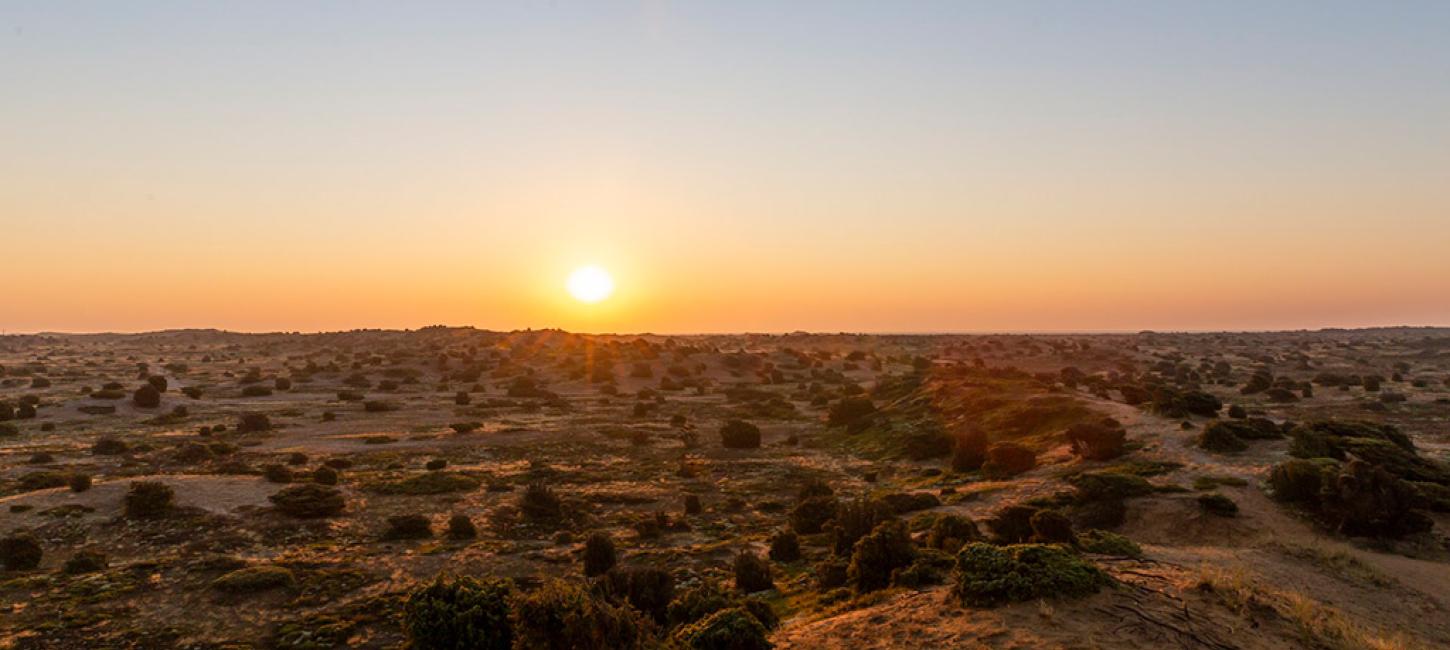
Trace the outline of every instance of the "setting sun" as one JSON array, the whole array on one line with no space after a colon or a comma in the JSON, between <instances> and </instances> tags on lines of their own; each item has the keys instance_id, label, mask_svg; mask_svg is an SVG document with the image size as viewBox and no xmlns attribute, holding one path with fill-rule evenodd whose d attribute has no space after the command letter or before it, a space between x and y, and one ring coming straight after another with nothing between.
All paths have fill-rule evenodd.
<instances>
[{"instance_id":1,"label":"setting sun","mask_svg":"<svg viewBox=\"0 0 1450 650\"><path fill-rule=\"evenodd\" d=\"M567 283L567 288L570 294L579 301L586 303L595 303L605 300L614 292L614 282L608 272L598 266L585 266L575 270L569 277Z\"/></svg>"}]
</instances>

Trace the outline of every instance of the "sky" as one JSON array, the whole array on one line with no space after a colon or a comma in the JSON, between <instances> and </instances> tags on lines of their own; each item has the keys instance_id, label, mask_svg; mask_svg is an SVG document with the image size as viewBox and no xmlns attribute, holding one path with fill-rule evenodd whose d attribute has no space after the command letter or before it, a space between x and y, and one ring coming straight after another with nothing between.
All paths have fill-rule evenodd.
<instances>
[{"instance_id":1,"label":"sky","mask_svg":"<svg viewBox=\"0 0 1450 650\"><path fill-rule=\"evenodd\" d=\"M308 331L445 324L500 329L559 327L582 332L911 332L1283 329L1450 323L1450 3L1442 2L516 2L91 2L10 0L0 5L0 331L130 331L206 326L247 331ZM609 300L586 306L563 290L569 272L590 263L609 270L618 288Z\"/></svg>"}]
</instances>

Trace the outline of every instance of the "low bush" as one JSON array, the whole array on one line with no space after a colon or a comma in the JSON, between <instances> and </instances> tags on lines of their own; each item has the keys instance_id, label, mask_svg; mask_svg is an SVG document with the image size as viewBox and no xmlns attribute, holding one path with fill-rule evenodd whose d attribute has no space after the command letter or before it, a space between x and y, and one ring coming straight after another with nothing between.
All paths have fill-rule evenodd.
<instances>
[{"instance_id":1,"label":"low bush","mask_svg":"<svg viewBox=\"0 0 1450 650\"><path fill-rule=\"evenodd\" d=\"M1090 460L1109 460L1121 456L1124 452L1126 433L1123 427L1118 421L1111 418L1104 418L1099 421L1075 424L1066 431L1065 435L1075 454Z\"/></svg>"},{"instance_id":2,"label":"low bush","mask_svg":"<svg viewBox=\"0 0 1450 650\"><path fill-rule=\"evenodd\" d=\"M70 575L76 575L90 573L103 570L108 567L108 559L105 553L94 549L83 549L72 555L62 566L62 573Z\"/></svg>"},{"instance_id":3,"label":"low bush","mask_svg":"<svg viewBox=\"0 0 1450 650\"><path fill-rule=\"evenodd\" d=\"M733 567L736 588L744 593L751 593L773 589L772 571L769 562L750 552L741 552L734 558Z\"/></svg>"},{"instance_id":4,"label":"low bush","mask_svg":"<svg viewBox=\"0 0 1450 650\"><path fill-rule=\"evenodd\" d=\"M429 517L421 514L406 514L387 517L388 528L383 535L384 539L394 540L411 539L420 539L432 537L431 521Z\"/></svg>"},{"instance_id":5,"label":"low bush","mask_svg":"<svg viewBox=\"0 0 1450 650\"><path fill-rule=\"evenodd\" d=\"M1059 545L1027 544L1006 546L972 543L958 552L953 593L967 606L990 607L1048 597L1063 598L1089 595L1112 582L1110 577L1084 558Z\"/></svg>"},{"instance_id":6,"label":"low bush","mask_svg":"<svg viewBox=\"0 0 1450 650\"><path fill-rule=\"evenodd\" d=\"M314 483L290 486L269 497L275 508L284 514L299 518L318 518L334 516L341 513L345 507L345 500L341 492L335 488Z\"/></svg>"},{"instance_id":7,"label":"low bush","mask_svg":"<svg viewBox=\"0 0 1450 650\"><path fill-rule=\"evenodd\" d=\"M0 539L0 563L6 570L15 571L34 569L39 565L43 557L43 551L38 541L32 536L27 533L13 533Z\"/></svg>"},{"instance_id":8,"label":"low bush","mask_svg":"<svg viewBox=\"0 0 1450 650\"><path fill-rule=\"evenodd\" d=\"M446 536L450 539L458 541L473 539L477 537L477 528L469 517L463 514L454 514L449 518L446 532Z\"/></svg>"},{"instance_id":9,"label":"low bush","mask_svg":"<svg viewBox=\"0 0 1450 650\"><path fill-rule=\"evenodd\" d=\"M788 530L781 530L772 535L770 542L769 556L771 560L784 563L795 562L801 558L801 550L798 536L795 532Z\"/></svg>"},{"instance_id":10,"label":"low bush","mask_svg":"<svg viewBox=\"0 0 1450 650\"><path fill-rule=\"evenodd\" d=\"M240 433L265 432L271 429L272 425L268 416L260 413L248 413L240 416L236 429Z\"/></svg>"},{"instance_id":11,"label":"low bush","mask_svg":"<svg viewBox=\"0 0 1450 650\"><path fill-rule=\"evenodd\" d=\"M613 540L607 533L595 532L586 539L583 554L583 568L585 576L592 577L604 574L614 567L617 563L617 551Z\"/></svg>"},{"instance_id":12,"label":"low bush","mask_svg":"<svg viewBox=\"0 0 1450 650\"><path fill-rule=\"evenodd\" d=\"M512 582L493 578L480 580L468 577L447 580L440 576L432 583L413 592L404 603L402 623L413 650L511 650L514 642L514 632L511 614Z\"/></svg>"},{"instance_id":13,"label":"low bush","mask_svg":"<svg viewBox=\"0 0 1450 650\"><path fill-rule=\"evenodd\" d=\"M804 535L816 534L822 532L826 523L835 518L838 507L838 501L832 496L812 496L803 500L791 511L789 519L793 530L798 533Z\"/></svg>"},{"instance_id":14,"label":"low bush","mask_svg":"<svg viewBox=\"0 0 1450 650\"><path fill-rule=\"evenodd\" d=\"M1197 503L1204 512L1214 515L1224 517L1233 517L1237 515L1239 509L1236 503L1230 497L1215 493L1200 495L1197 499Z\"/></svg>"},{"instance_id":15,"label":"low bush","mask_svg":"<svg viewBox=\"0 0 1450 650\"><path fill-rule=\"evenodd\" d=\"M1014 443L998 443L990 447L987 452L987 460L982 466L983 472L992 478L1007 478L1021 474L1031 470L1036 466L1036 453L1021 445Z\"/></svg>"},{"instance_id":16,"label":"low bush","mask_svg":"<svg viewBox=\"0 0 1450 650\"><path fill-rule=\"evenodd\" d=\"M743 607L737 607L717 611L701 620L681 628L673 635L676 641L690 650L768 650L773 647L767 637L767 631L757 618Z\"/></svg>"},{"instance_id":17,"label":"low bush","mask_svg":"<svg viewBox=\"0 0 1450 650\"><path fill-rule=\"evenodd\" d=\"M239 569L220 576L211 583L212 588L219 591L236 594L250 593L291 586L296 582L292 571L284 567L269 565L263 565Z\"/></svg>"},{"instance_id":18,"label":"low bush","mask_svg":"<svg viewBox=\"0 0 1450 650\"><path fill-rule=\"evenodd\" d=\"M1140 546L1125 536L1107 531L1094 529L1076 535L1076 544L1080 550L1090 553L1137 558L1144 556Z\"/></svg>"},{"instance_id":19,"label":"low bush","mask_svg":"<svg viewBox=\"0 0 1450 650\"><path fill-rule=\"evenodd\" d=\"M1070 520L1059 511L1044 509L1034 513L1029 522L1033 532L1030 541L1034 543L1047 543L1073 545L1076 540Z\"/></svg>"},{"instance_id":20,"label":"low bush","mask_svg":"<svg viewBox=\"0 0 1450 650\"><path fill-rule=\"evenodd\" d=\"M514 598L512 604L512 625L515 650L607 650L640 648L651 627L632 607L616 605L591 595L579 585L556 580Z\"/></svg>"},{"instance_id":21,"label":"low bush","mask_svg":"<svg viewBox=\"0 0 1450 650\"><path fill-rule=\"evenodd\" d=\"M924 541L926 547L942 551L949 554L954 554L965 544L985 540L974 521L967 517L963 516L947 514L936 517L926 535Z\"/></svg>"},{"instance_id":22,"label":"low bush","mask_svg":"<svg viewBox=\"0 0 1450 650\"><path fill-rule=\"evenodd\" d=\"M748 449L761 447L761 432L756 425L740 420L729 420L720 430L722 445L727 448L736 449Z\"/></svg>"},{"instance_id":23,"label":"low bush","mask_svg":"<svg viewBox=\"0 0 1450 650\"><path fill-rule=\"evenodd\" d=\"M91 449L92 454L97 455L118 455L126 453L130 447L125 442L113 437L101 437L94 442Z\"/></svg>"},{"instance_id":24,"label":"low bush","mask_svg":"<svg viewBox=\"0 0 1450 650\"><path fill-rule=\"evenodd\" d=\"M986 461L989 444L986 434L979 429L969 429L953 437L951 464L952 470L958 472L969 472L979 470Z\"/></svg>"},{"instance_id":25,"label":"low bush","mask_svg":"<svg viewBox=\"0 0 1450 650\"><path fill-rule=\"evenodd\" d=\"M882 522L867 535L858 540L854 546L847 572L848 582L860 593L882 589L890 585L893 572L911 565L918 554L904 523L898 520Z\"/></svg>"},{"instance_id":26,"label":"low bush","mask_svg":"<svg viewBox=\"0 0 1450 650\"><path fill-rule=\"evenodd\" d=\"M660 568L637 566L617 566L604 574L599 584L605 593L613 598L625 601L657 622L665 622L669 605L674 598L674 580L670 573Z\"/></svg>"},{"instance_id":27,"label":"low bush","mask_svg":"<svg viewBox=\"0 0 1450 650\"><path fill-rule=\"evenodd\" d=\"M151 481L138 481L130 484L129 489L124 498L124 512L126 517L135 518L153 518L162 516L169 512L172 506L174 498L174 492L171 487L163 483Z\"/></svg>"}]
</instances>

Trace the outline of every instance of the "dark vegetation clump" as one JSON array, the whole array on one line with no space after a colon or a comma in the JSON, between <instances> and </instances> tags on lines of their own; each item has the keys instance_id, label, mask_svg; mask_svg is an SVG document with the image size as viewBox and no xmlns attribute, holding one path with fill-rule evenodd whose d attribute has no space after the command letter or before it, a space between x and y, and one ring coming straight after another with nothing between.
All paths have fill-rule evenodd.
<instances>
[{"instance_id":1,"label":"dark vegetation clump","mask_svg":"<svg viewBox=\"0 0 1450 650\"><path fill-rule=\"evenodd\" d=\"M91 475L84 473L76 472L69 475L67 483L69 488L72 492L79 493L89 490L92 486L92 479Z\"/></svg>"},{"instance_id":2,"label":"dark vegetation clump","mask_svg":"<svg viewBox=\"0 0 1450 650\"><path fill-rule=\"evenodd\" d=\"M163 483L151 481L138 481L130 484L129 489L124 498L124 508L125 516L132 518L154 518L162 516L168 513L172 506L174 498L174 492L171 487Z\"/></svg>"},{"instance_id":3,"label":"dark vegetation clump","mask_svg":"<svg viewBox=\"0 0 1450 650\"><path fill-rule=\"evenodd\" d=\"M847 557L851 554L857 541L868 534L880 524L894 518L893 512L879 501L864 499L857 499L839 503L830 530L832 534L834 551L837 556Z\"/></svg>"},{"instance_id":4,"label":"dark vegetation clump","mask_svg":"<svg viewBox=\"0 0 1450 650\"><path fill-rule=\"evenodd\" d=\"M617 566L604 574L600 584L605 594L613 598L625 601L657 622L663 623L666 619L668 607L675 595L674 580L670 573L660 568L641 566Z\"/></svg>"},{"instance_id":5,"label":"dark vegetation clump","mask_svg":"<svg viewBox=\"0 0 1450 650\"><path fill-rule=\"evenodd\" d=\"M774 646L768 641L766 629L759 620L743 607L719 610L701 620L681 628L674 634L674 639L684 647L693 650L768 650Z\"/></svg>"},{"instance_id":6,"label":"dark vegetation clump","mask_svg":"<svg viewBox=\"0 0 1450 650\"><path fill-rule=\"evenodd\" d=\"M972 543L958 553L953 593L967 606L990 607L1048 597L1063 598L1086 596L1111 583L1111 578L1087 560L1068 549L1058 545L1026 544L1006 546Z\"/></svg>"},{"instance_id":7,"label":"dark vegetation clump","mask_svg":"<svg viewBox=\"0 0 1450 650\"><path fill-rule=\"evenodd\" d=\"M520 510L528 519L538 522L545 522L558 520L563 515L563 505L561 500L553 490L544 484L535 482L528 485L520 498L519 506Z\"/></svg>"},{"instance_id":8,"label":"dark vegetation clump","mask_svg":"<svg viewBox=\"0 0 1450 650\"><path fill-rule=\"evenodd\" d=\"M954 554L965 544L985 540L975 522L964 516L947 514L935 517L924 539L924 545L928 548L942 551L949 554Z\"/></svg>"},{"instance_id":9,"label":"dark vegetation clump","mask_svg":"<svg viewBox=\"0 0 1450 650\"><path fill-rule=\"evenodd\" d=\"M272 427L270 419L266 414L256 413L250 413L241 415L236 428L237 432L242 433L262 432L269 431Z\"/></svg>"},{"instance_id":10,"label":"dark vegetation clump","mask_svg":"<svg viewBox=\"0 0 1450 650\"><path fill-rule=\"evenodd\" d=\"M449 581L440 576L431 584L412 593L404 604L402 615L403 626L412 648L416 650L509 650L513 647L514 635L511 613L512 583L502 579L476 579L464 576Z\"/></svg>"},{"instance_id":11,"label":"dark vegetation clump","mask_svg":"<svg viewBox=\"0 0 1450 650\"><path fill-rule=\"evenodd\" d=\"M761 447L761 432L756 425L740 420L729 420L720 430L722 445L727 448L736 449L749 449Z\"/></svg>"},{"instance_id":12,"label":"dark vegetation clump","mask_svg":"<svg viewBox=\"0 0 1450 650\"><path fill-rule=\"evenodd\" d=\"M147 383L138 388L133 394L133 401L134 405L140 408L154 408L159 407L161 399L160 393L154 385Z\"/></svg>"},{"instance_id":13,"label":"dark vegetation clump","mask_svg":"<svg viewBox=\"0 0 1450 650\"><path fill-rule=\"evenodd\" d=\"M876 407L869 398L858 396L843 398L832 406L828 412L827 421L828 426L835 427L845 427L848 432L855 433L863 431L869 426L872 417L877 411Z\"/></svg>"},{"instance_id":14,"label":"dark vegetation clump","mask_svg":"<svg viewBox=\"0 0 1450 650\"><path fill-rule=\"evenodd\" d=\"M884 521L854 545L847 571L848 581L860 593L883 589L891 584L893 572L910 566L916 558L917 552L905 523L898 520Z\"/></svg>"},{"instance_id":15,"label":"dark vegetation clump","mask_svg":"<svg viewBox=\"0 0 1450 650\"><path fill-rule=\"evenodd\" d=\"M317 484L330 486L338 484L339 476L337 469L324 465L319 467L312 472L312 481Z\"/></svg>"},{"instance_id":16,"label":"dark vegetation clump","mask_svg":"<svg viewBox=\"0 0 1450 650\"><path fill-rule=\"evenodd\" d=\"M1024 446L1014 443L1004 443L993 444L988 450L986 462L982 466L982 471L990 477L1001 479L1019 475L1033 469L1036 465L1036 453Z\"/></svg>"},{"instance_id":17,"label":"dark vegetation clump","mask_svg":"<svg viewBox=\"0 0 1450 650\"><path fill-rule=\"evenodd\" d=\"M769 556L771 560L785 563L794 562L801 559L801 549L798 535L794 532L789 530L781 530L772 535L770 542Z\"/></svg>"},{"instance_id":18,"label":"dark vegetation clump","mask_svg":"<svg viewBox=\"0 0 1450 650\"><path fill-rule=\"evenodd\" d=\"M774 588L771 568L769 562L750 552L741 552L734 558L733 567L736 588L745 593L751 593L769 590Z\"/></svg>"},{"instance_id":19,"label":"dark vegetation clump","mask_svg":"<svg viewBox=\"0 0 1450 650\"><path fill-rule=\"evenodd\" d=\"M838 501L832 496L811 496L801 501L790 513L790 522L794 531L803 535L816 534L822 532L826 523L835 518L838 507Z\"/></svg>"},{"instance_id":20,"label":"dark vegetation clump","mask_svg":"<svg viewBox=\"0 0 1450 650\"><path fill-rule=\"evenodd\" d=\"M637 611L626 605L616 605L591 594L580 585L555 579L532 591L514 596L511 602L515 649L565 650L605 650L639 648L653 627Z\"/></svg>"},{"instance_id":21,"label":"dark vegetation clump","mask_svg":"<svg viewBox=\"0 0 1450 650\"><path fill-rule=\"evenodd\" d=\"M94 442L91 450L94 455L117 455L126 453L130 447L123 441L113 437L101 437Z\"/></svg>"},{"instance_id":22,"label":"dark vegetation clump","mask_svg":"<svg viewBox=\"0 0 1450 650\"><path fill-rule=\"evenodd\" d=\"M989 442L985 433L976 429L970 429L954 437L952 445L951 466L952 470L958 472L968 472L980 470L986 461Z\"/></svg>"},{"instance_id":23,"label":"dark vegetation clump","mask_svg":"<svg viewBox=\"0 0 1450 650\"><path fill-rule=\"evenodd\" d=\"M585 576L592 577L604 574L614 567L617 563L617 553L614 541L604 532L594 532L586 540L583 553L583 568Z\"/></svg>"},{"instance_id":24,"label":"dark vegetation clump","mask_svg":"<svg viewBox=\"0 0 1450 650\"><path fill-rule=\"evenodd\" d=\"M291 471L287 466L279 464L269 464L263 467L263 476L267 481L275 483L289 483L294 479Z\"/></svg>"},{"instance_id":25,"label":"dark vegetation clump","mask_svg":"<svg viewBox=\"0 0 1450 650\"><path fill-rule=\"evenodd\" d=\"M463 514L454 514L449 518L446 531L446 535L449 539L459 541L473 539L477 537L477 531L476 527L470 518Z\"/></svg>"},{"instance_id":26,"label":"dark vegetation clump","mask_svg":"<svg viewBox=\"0 0 1450 650\"><path fill-rule=\"evenodd\" d=\"M1056 510L1042 509L1033 514L1029 521L1033 533L1029 541L1036 543L1047 543L1071 545L1075 543L1075 537L1070 519Z\"/></svg>"},{"instance_id":27,"label":"dark vegetation clump","mask_svg":"<svg viewBox=\"0 0 1450 650\"><path fill-rule=\"evenodd\" d=\"M0 539L0 563L7 571L18 571L34 569L39 565L43 556L43 551L38 541L28 533L13 533Z\"/></svg>"},{"instance_id":28,"label":"dark vegetation clump","mask_svg":"<svg viewBox=\"0 0 1450 650\"><path fill-rule=\"evenodd\" d=\"M105 553L94 549L83 549L71 556L62 566L62 573L69 575L76 575L90 573L103 570L108 567L108 559Z\"/></svg>"},{"instance_id":29,"label":"dark vegetation clump","mask_svg":"<svg viewBox=\"0 0 1450 650\"><path fill-rule=\"evenodd\" d=\"M384 534L384 539L396 540L409 539L420 539L432 537L431 521L429 517L419 514L406 514L393 516L387 519L388 529Z\"/></svg>"},{"instance_id":30,"label":"dark vegetation clump","mask_svg":"<svg viewBox=\"0 0 1450 650\"><path fill-rule=\"evenodd\" d=\"M334 516L341 513L345 506L345 500L341 492L335 488L315 483L292 485L268 497L279 512L297 518L320 518Z\"/></svg>"},{"instance_id":31,"label":"dark vegetation clump","mask_svg":"<svg viewBox=\"0 0 1450 650\"><path fill-rule=\"evenodd\" d=\"M1109 460L1123 455L1126 435L1124 428L1116 419L1104 418L1098 421L1075 424L1066 431L1065 435L1075 454L1090 460Z\"/></svg>"},{"instance_id":32,"label":"dark vegetation clump","mask_svg":"<svg viewBox=\"0 0 1450 650\"><path fill-rule=\"evenodd\" d=\"M296 580L292 571L284 567L272 565L262 565L237 569L221 576L212 582L211 587L218 591L235 594L253 593L272 589L292 586Z\"/></svg>"},{"instance_id":33,"label":"dark vegetation clump","mask_svg":"<svg viewBox=\"0 0 1450 650\"><path fill-rule=\"evenodd\" d=\"M1237 515L1239 509L1236 503L1230 497L1215 493L1200 495L1197 499L1198 504L1205 513L1225 517L1233 517Z\"/></svg>"}]
</instances>

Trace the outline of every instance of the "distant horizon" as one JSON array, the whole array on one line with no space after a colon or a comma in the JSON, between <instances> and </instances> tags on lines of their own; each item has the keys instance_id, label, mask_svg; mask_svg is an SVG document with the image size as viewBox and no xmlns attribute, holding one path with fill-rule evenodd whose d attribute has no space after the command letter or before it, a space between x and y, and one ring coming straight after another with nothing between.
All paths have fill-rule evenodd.
<instances>
[{"instance_id":1,"label":"distant horizon","mask_svg":"<svg viewBox=\"0 0 1450 650\"><path fill-rule=\"evenodd\" d=\"M129 336L191 332L212 332L220 334L259 335L316 335L358 332L415 332L436 327L447 329L470 329L482 332L505 334L524 332L557 331L573 335L596 336L675 336L688 337L761 335L772 336L804 335L819 336L853 335L866 336L977 336L1010 335L1046 336L1057 335L1125 335L1145 333L1162 334L1241 334L1306 333L1332 331L1401 330L1450 330L1450 325L1405 325L1331 326L1272 329L1157 329L1149 328L1114 330L981 330L875 331L830 330L728 331L669 332L665 331L609 332L576 331L557 327L535 327L498 329L466 325L442 325L435 324L413 327L363 327L343 329L301 330L243 330L213 327L175 327L143 330L67 331L62 330L14 331L0 330L0 336Z\"/></svg>"}]
</instances>

